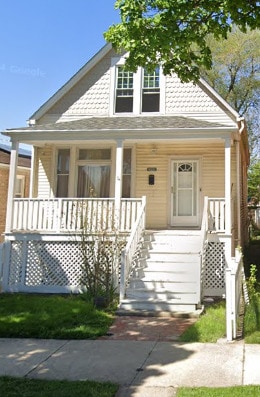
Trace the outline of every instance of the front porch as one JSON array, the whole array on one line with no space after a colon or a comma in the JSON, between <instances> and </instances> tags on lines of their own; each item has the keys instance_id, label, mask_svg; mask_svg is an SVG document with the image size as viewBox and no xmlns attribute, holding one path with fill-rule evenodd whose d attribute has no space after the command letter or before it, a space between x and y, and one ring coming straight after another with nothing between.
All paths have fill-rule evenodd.
<instances>
[{"instance_id":1,"label":"front porch","mask_svg":"<svg viewBox=\"0 0 260 397\"><path fill-rule=\"evenodd\" d=\"M145 225L146 201L145 197L138 199L121 199L118 208L115 199L79 199L75 198L37 199L13 199L13 213L10 232L6 234L4 254L3 291L10 292L69 293L78 293L83 290L80 248L81 241L80 236L83 228L88 231L89 237L101 235L112 241L116 234L121 241L123 250L114 277L114 282L118 287L121 304L129 294L144 302L144 297L138 290L138 284L142 283L143 287L148 290L148 300L157 300L157 305L152 310L158 310L166 302L166 311L176 311L177 307L173 301L177 293L181 297L183 311L199 306L204 295L221 295L225 292L224 271L230 255L231 236L226 233L225 209L225 198L205 198L203 220L200 228L190 234L188 230L170 230L158 233L167 235L168 245L164 251L154 249L147 254L158 256L153 264L143 257L143 251L147 234ZM194 256L190 256L191 234L196 235L196 246L193 251ZM172 259L176 251L190 258L184 262L183 258ZM146 283L148 271L155 267L152 278ZM194 289L187 294L186 287L193 285ZM170 266L171 275L169 280L169 270L165 269L166 263ZM125 310L135 309L128 305ZM168 304L170 294L172 303ZM160 291L156 287L159 281ZM135 281L139 276L139 282ZM178 305L178 311L182 308Z\"/></svg>"}]
</instances>

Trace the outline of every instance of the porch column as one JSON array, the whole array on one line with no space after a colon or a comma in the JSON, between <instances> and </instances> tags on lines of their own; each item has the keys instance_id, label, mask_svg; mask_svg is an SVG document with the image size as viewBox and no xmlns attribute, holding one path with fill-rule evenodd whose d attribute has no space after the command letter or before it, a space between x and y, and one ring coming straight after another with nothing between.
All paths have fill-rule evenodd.
<instances>
[{"instance_id":1,"label":"porch column","mask_svg":"<svg viewBox=\"0 0 260 397\"><path fill-rule=\"evenodd\" d=\"M115 227L119 229L120 223L120 206L121 202L122 182L122 176L123 156L123 140L117 140L116 155L116 161L115 182Z\"/></svg>"},{"instance_id":2,"label":"porch column","mask_svg":"<svg viewBox=\"0 0 260 397\"><path fill-rule=\"evenodd\" d=\"M225 232L226 236L225 241L225 251L226 263L228 267L230 266L232 253L232 243L231 238L232 240L231 231L231 139L226 137L225 142Z\"/></svg>"},{"instance_id":3,"label":"porch column","mask_svg":"<svg viewBox=\"0 0 260 397\"><path fill-rule=\"evenodd\" d=\"M231 234L231 139L226 137L225 142L225 201L226 205L225 218L225 228L226 234Z\"/></svg>"},{"instance_id":4,"label":"porch column","mask_svg":"<svg viewBox=\"0 0 260 397\"><path fill-rule=\"evenodd\" d=\"M16 175L17 171L18 154L19 146L19 142L14 141L16 142L12 142L12 149L11 147L10 161L9 177L8 188L7 204L6 219L6 226L5 230L6 234L11 232L13 217L13 200L15 192Z\"/></svg>"}]
</instances>

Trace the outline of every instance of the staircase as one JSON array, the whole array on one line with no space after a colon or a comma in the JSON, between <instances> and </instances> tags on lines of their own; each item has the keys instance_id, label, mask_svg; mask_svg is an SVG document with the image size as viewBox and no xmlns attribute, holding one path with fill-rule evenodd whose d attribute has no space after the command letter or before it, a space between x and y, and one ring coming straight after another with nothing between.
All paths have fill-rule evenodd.
<instances>
[{"instance_id":1,"label":"staircase","mask_svg":"<svg viewBox=\"0 0 260 397\"><path fill-rule=\"evenodd\" d=\"M157 315L160 313L168 314L194 312L200 307L200 243L201 239L199 230L165 230L161 231L146 231L144 237L143 245L137 265L134 269L127 289L125 298L121 301L118 314L144 314Z\"/></svg>"}]
</instances>

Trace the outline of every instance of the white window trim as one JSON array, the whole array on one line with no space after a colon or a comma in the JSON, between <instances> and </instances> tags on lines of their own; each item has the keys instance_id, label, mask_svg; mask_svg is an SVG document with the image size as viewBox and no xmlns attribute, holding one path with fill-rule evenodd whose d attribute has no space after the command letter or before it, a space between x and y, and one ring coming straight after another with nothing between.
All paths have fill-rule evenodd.
<instances>
[{"instance_id":1,"label":"white window trim","mask_svg":"<svg viewBox=\"0 0 260 397\"><path fill-rule=\"evenodd\" d=\"M143 69L140 67L138 67L137 71L134 75L133 96L133 112L119 113L115 113L116 91L116 75L118 66L123 66L125 63L127 55L123 57L116 57L111 59L110 78L110 103L109 110L110 116L124 116L133 115L137 116L146 115L161 115L165 114L165 84L166 80L161 67L160 68L160 108L159 112L141 112L142 100L142 85Z\"/></svg>"}]
</instances>

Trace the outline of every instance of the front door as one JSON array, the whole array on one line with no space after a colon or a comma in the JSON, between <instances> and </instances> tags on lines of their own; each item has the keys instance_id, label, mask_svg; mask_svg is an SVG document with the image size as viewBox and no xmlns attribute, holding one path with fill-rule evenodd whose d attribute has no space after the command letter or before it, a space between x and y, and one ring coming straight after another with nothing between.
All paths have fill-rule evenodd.
<instances>
[{"instance_id":1,"label":"front door","mask_svg":"<svg viewBox=\"0 0 260 397\"><path fill-rule=\"evenodd\" d=\"M171 226L179 226L177 227L186 226L198 226L198 211L199 213L198 204L198 173L199 165L197 160L180 160L176 161L172 161L171 166Z\"/></svg>"}]
</instances>

